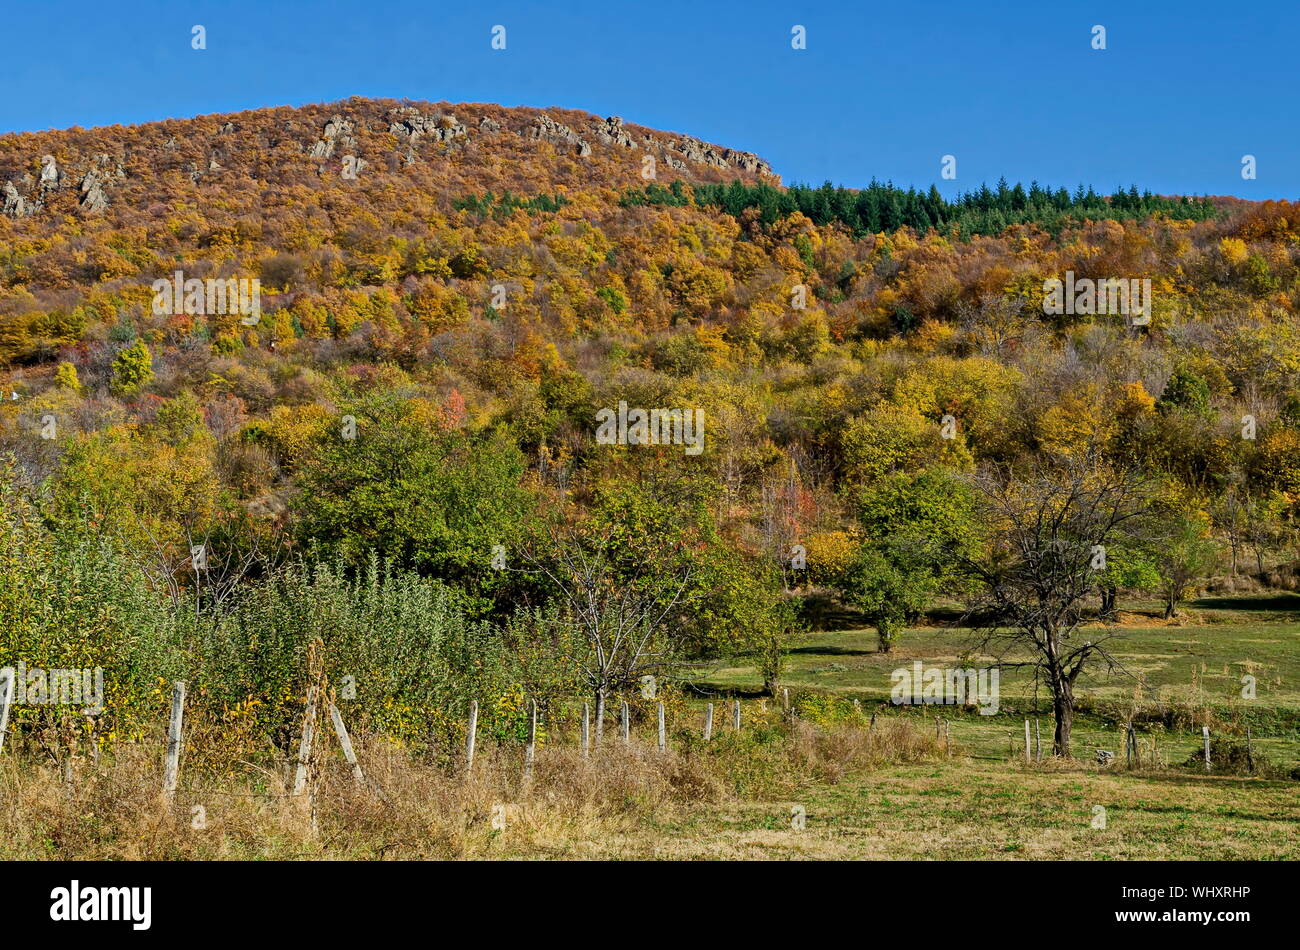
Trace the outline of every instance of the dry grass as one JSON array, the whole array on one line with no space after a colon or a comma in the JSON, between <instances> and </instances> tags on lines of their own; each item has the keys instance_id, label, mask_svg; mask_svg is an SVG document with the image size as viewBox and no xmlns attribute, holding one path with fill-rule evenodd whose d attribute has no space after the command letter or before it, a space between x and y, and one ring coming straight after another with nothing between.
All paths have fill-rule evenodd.
<instances>
[{"instance_id":1,"label":"dry grass","mask_svg":"<svg viewBox=\"0 0 1300 950\"><path fill-rule=\"evenodd\" d=\"M361 786L340 757L332 753L317 765L313 795L292 797L288 762L269 768L252 766L229 778L189 775L171 806L161 797L161 750L154 745L125 746L96 764L75 761L70 776L58 767L6 753L0 760L0 859L113 859L136 860L506 858L590 856L600 841L629 840L703 808L725 808L792 795L801 788L827 785L888 765L942 759L942 748L906 721L884 721L872 731L846 725L826 730L806 724L722 734L706 745L696 736L679 734L666 754L649 744L609 742L586 759L574 748L559 745L539 748L531 781L524 783L520 747L484 748L468 777L434 765L386 742L358 740L358 752L368 780Z\"/></svg>"}]
</instances>

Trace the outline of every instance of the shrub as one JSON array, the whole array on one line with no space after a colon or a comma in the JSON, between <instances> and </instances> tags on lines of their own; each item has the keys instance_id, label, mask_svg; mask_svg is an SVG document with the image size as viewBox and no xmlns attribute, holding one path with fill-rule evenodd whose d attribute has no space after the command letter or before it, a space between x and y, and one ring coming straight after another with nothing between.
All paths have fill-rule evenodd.
<instances>
[{"instance_id":1,"label":"shrub","mask_svg":"<svg viewBox=\"0 0 1300 950\"><path fill-rule=\"evenodd\" d=\"M137 338L134 342L120 351L112 363L110 386L115 394L126 396L137 394L153 379L152 357L148 348L142 339Z\"/></svg>"}]
</instances>

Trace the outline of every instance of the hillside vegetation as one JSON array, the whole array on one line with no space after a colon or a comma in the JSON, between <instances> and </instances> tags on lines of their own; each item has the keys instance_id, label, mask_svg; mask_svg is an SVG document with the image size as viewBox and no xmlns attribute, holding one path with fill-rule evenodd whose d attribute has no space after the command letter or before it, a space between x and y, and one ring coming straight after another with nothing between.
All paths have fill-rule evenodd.
<instances>
[{"instance_id":1,"label":"hillside vegetation","mask_svg":"<svg viewBox=\"0 0 1300 950\"><path fill-rule=\"evenodd\" d=\"M369 741L387 740L454 768L473 700L486 738L506 749L524 742L533 700L544 722L572 722L574 703L589 702L611 730L624 700L643 726L660 699L679 715L692 689L731 689L740 678L700 679L698 669L728 659L773 699L808 628L841 626L843 608L874 630L881 655L937 606L979 632L1020 631L1007 654L982 643L984 662L1021 660L1034 635L1085 645L1075 674L1034 659L1057 695L1057 720L1074 710L1073 676L1107 659L1091 629L1115 630L1121 605L1146 597L1155 623L1174 622L1195 594L1294 586L1300 480L1300 209L1294 204L1001 183L944 200L935 189L786 187L758 155L572 110L356 99L112 128L0 135L0 664L104 670L106 712L93 718L53 704L14 707L13 743L57 763L158 735L176 679L189 683L188 774L229 775L253 761L287 763L297 740L316 641L327 682L348 691L348 724ZM1048 286L1116 280L1150 287L1146 309L1044 305ZM1043 616L1021 610L1033 571L1054 557L1071 583ZM637 443L636 411L660 410L664 427ZM1057 752L1070 753L1069 721L1056 734ZM784 743L814 742L790 724ZM936 657L968 657L946 643Z\"/></svg>"}]
</instances>

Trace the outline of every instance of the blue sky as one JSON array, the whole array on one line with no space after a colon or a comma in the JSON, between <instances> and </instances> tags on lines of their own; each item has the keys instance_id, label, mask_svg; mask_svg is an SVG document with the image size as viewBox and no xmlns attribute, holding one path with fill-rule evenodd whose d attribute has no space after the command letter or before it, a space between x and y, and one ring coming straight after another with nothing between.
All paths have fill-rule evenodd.
<instances>
[{"instance_id":1,"label":"blue sky","mask_svg":"<svg viewBox=\"0 0 1300 950\"><path fill-rule=\"evenodd\" d=\"M0 132L139 122L265 106L329 101L355 95L578 108L757 152L789 181L865 185L872 177L954 193L998 180L1110 187L1135 183L1161 193L1233 194L1249 198L1300 198L1300 122L1298 118L1300 4L1295 0L1082 2L1078 0L1016 0L980 2L706 2L436 2L240 0L37 3L3 0L0 17L8 37L0 64ZM507 28L507 49L492 51L489 32L496 23ZM1247 153L1257 159L1258 179L1242 180L1240 162ZM957 157L957 180L940 179L941 157ZM807 50L791 49L791 27L806 26ZM1092 26L1106 26L1107 50L1091 49ZM207 30L207 50L191 49L191 26Z\"/></svg>"}]
</instances>

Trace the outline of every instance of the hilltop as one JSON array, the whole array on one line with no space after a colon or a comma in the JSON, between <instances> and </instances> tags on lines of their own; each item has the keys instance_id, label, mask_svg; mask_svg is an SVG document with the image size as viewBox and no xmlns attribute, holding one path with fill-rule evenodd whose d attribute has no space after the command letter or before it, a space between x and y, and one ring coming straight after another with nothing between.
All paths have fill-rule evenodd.
<instances>
[{"instance_id":1,"label":"hilltop","mask_svg":"<svg viewBox=\"0 0 1300 950\"><path fill-rule=\"evenodd\" d=\"M620 186L639 179L645 155L656 158L658 179L708 183L732 178L776 180L768 163L753 154L625 122L617 115L603 118L579 111L353 98L336 103L267 109L87 130L76 129L0 136L0 174L4 214L19 219L49 214L99 214L110 224L130 223L133 211L161 203L176 206L209 200L218 194L231 201L246 195L270 213L294 197L280 190L309 185L321 190L350 189L378 200L383 192L440 191L451 195L488 191L527 191ZM345 160L351 157L363 163L355 179L345 176Z\"/></svg>"}]
</instances>

